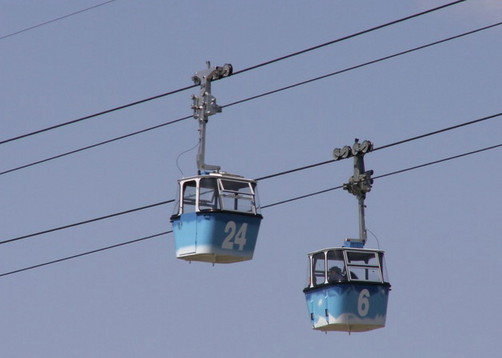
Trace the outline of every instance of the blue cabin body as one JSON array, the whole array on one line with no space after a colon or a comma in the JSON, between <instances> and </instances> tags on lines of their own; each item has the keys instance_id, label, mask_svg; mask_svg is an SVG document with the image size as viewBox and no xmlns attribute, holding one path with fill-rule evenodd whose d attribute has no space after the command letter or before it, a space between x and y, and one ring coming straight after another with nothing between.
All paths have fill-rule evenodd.
<instances>
[{"instance_id":1,"label":"blue cabin body","mask_svg":"<svg viewBox=\"0 0 502 358\"><path fill-rule=\"evenodd\" d=\"M309 272L307 286L304 291L313 329L323 331L362 332L385 327L388 298L390 287L385 270L383 257L384 251L360 248L346 247L326 249L309 254Z\"/></svg>"},{"instance_id":2,"label":"blue cabin body","mask_svg":"<svg viewBox=\"0 0 502 358\"><path fill-rule=\"evenodd\" d=\"M238 176L222 173L209 173L179 180L180 194L176 212L171 218L176 246L176 257L189 261L198 261L214 263L230 263L251 260L254 252L262 216L258 211L259 207L257 203L256 181Z\"/></svg>"}]
</instances>

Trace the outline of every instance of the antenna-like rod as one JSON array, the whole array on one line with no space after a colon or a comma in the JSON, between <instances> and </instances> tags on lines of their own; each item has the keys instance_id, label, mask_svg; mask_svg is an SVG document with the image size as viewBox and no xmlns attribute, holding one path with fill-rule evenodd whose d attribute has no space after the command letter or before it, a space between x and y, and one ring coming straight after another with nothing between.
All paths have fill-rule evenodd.
<instances>
[{"instance_id":1,"label":"antenna-like rod","mask_svg":"<svg viewBox=\"0 0 502 358\"><path fill-rule=\"evenodd\" d=\"M355 143L352 147L346 146L342 148L337 148L332 152L335 160L347 158L353 156L354 158L354 172L353 176L349 178L349 182L345 184L343 188L357 197L358 201L359 221L359 239L347 239L349 245L353 247L364 247L367 240L367 231L365 225L365 206L364 202L367 192L371 191L373 180L371 177L373 170L365 171L364 160L364 155L373 149L373 144L369 141L365 140L363 143L359 143L359 139L355 139Z\"/></svg>"},{"instance_id":2,"label":"antenna-like rod","mask_svg":"<svg viewBox=\"0 0 502 358\"><path fill-rule=\"evenodd\" d=\"M205 164L205 145L206 125L209 116L221 112L222 108L216 104L216 98L211 95L211 81L221 79L219 78L230 76L233 70L231 64L226 64L221 67L211 67L209 60L207 63L207 69L195 73L192 79L196 85L200 85L201 89L199 96L192 95L193 104L192 108L194 111L194 118L199 121L199 147L197 157L197 166L199 174L202 172L211 171L220 171L220 166L211 165Z\"/></svg>"}]
</instances>

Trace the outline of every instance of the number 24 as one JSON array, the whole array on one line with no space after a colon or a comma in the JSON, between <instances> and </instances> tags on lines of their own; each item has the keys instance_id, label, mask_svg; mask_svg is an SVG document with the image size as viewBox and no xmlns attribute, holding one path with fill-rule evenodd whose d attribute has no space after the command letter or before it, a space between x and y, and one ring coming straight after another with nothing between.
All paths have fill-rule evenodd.
<instances>
[{"instance_id":1,"label":"number 24","mask_svg":"<svg viewBox=\"0 0 502 358\"><path fill-rule=\"evenodd\" d=\"M239 246L238 251L242 251L247 241L246 236L247 229L248 223L243 223L237 231L237 224L233 221L229 221L225 227L224 232L228 234L224 240L221 248L233 250L235 244Z\"/></svg>"}]
</instances>

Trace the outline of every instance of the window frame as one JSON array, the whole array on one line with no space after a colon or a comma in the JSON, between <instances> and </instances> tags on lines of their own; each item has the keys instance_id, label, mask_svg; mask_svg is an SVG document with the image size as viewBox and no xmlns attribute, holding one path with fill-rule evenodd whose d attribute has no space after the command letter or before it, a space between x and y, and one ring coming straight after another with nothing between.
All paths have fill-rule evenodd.
<instances>
[{"instance_id":1,"label":"window frame","mask_svg":"<svg viewBox=\"0 0 502 358\"><path fill-rule=\"evenodd\" d=\"M347 276L348 281L352 281L374 283L384 283L384 279L383 275L381 262L380 260L381 252L375 251L371 251L351 249L346 249L348 250L343 250L345 261L346 271L350 273ZM350 253L368 255L372 255L376 260L376 264L354 264L349 262L349 257ZM365 269L365 275L368 279L358 278L352 278L352 270L351 272L350 267L358 269ZM369 279L368 270L369 269L377 269L379 281Z\"/></svg>"},{"instance_id":2,"label":"window frame","mask_svg":"<svg viewBox=\"0 0 502 358\"><path fill-rule=\"evenodd\" d=\"M383 251L377 250L358 249L342 247L330 248L314 252L308 254L309 260L309 264L307 280L307 288L313 288L320 287L327 284L354 283L359 284L388 284L386 273L384 271ZM328 271L330 267L330 262L334 263L338 262L337 267L343 265L344 278L336 281L330 281ZM365 271L362 277L353 278L351 274L351 268L359 270L362 269ZM350 257L352 254L356 255L360 255L363 259L356 260ZM364 255L368 256L368 264L364 263ZM333 257L329 259L330 253L334 253ZM323 260L323 263L319 263L318 260Z\"/></svg>"}]
</instances>

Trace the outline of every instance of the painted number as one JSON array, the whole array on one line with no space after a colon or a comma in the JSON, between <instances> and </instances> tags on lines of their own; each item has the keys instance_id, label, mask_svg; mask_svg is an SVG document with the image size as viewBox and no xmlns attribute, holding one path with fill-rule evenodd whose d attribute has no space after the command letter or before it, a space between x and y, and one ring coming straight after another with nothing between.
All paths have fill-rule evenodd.
<instances>
[{"instance_id":1,"label":"painted number","mask_svg":"<svg viewBox=\"0 0 502 358\"><path fill-rule=\"evenodd\" d=\"M234 221L229 221L226 225L224 231L227 235L222 244L222 248L227 249L234 250L234 245L238 245L238 251L242 251L247 241L246 236L247 227L247 223L242 224L238 230L237 225Z\"/></svg>"},{"instance_id":2,"label":"painted number","mask_svg":"<svg viewBox=\"0 0 502 358\"><path fill-rule=\"evenodd\" d=\"M360 292L358 300L358 314L362 317L366 316L368 314L369 308L369 300L370 294L368 290L364 289Z\"/></svg>"}]
</instances>

